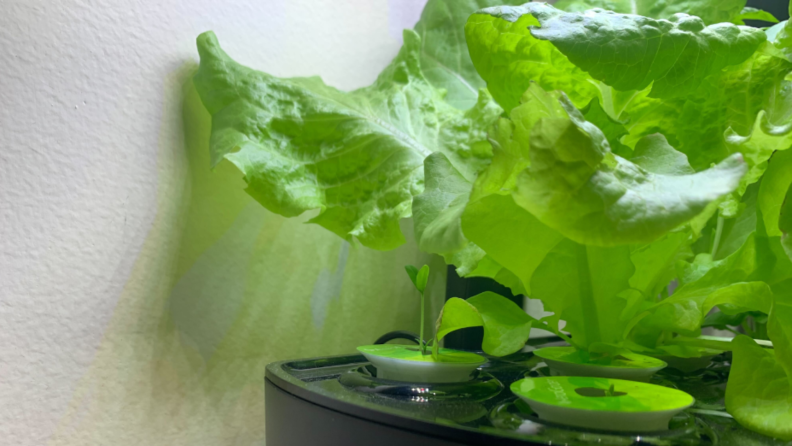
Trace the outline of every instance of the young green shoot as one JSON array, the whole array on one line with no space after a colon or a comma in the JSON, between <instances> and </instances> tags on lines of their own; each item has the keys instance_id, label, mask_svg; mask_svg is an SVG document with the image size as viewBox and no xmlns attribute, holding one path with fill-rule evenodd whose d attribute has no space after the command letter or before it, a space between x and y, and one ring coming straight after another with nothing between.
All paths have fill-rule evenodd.
<instances>
[{"instance_id":1,"label":"young green shoot","mask_svg":"<svg viewBox=\"0 0 792 446\"><path fill-rule=\"evenodd\" d=\"M415 287L420 294L420 332L419 336L420 344L420 348L423 355L426 355L426 343L424 335L425 317L425 295L430 269L428 265L424 265L419 269L411 265L406 265L405 269Z\"/></svg>"}]
</instances>

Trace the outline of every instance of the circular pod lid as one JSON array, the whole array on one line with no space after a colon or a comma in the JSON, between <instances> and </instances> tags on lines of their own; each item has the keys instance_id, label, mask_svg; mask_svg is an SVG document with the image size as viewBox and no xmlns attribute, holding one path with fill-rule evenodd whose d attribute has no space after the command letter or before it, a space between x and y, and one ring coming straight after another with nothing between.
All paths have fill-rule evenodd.
<instances>
[{"instance_id":1,"label":"circular pod lid","mask_svg":"<svg viewBox=\"0 0 792 446\"><path fill-rule=\"evenodd\" d=\"M475 369L488 361L485 357L472 353L446 349L440 349L436 358L431 354L423 354L417 346L392 345L371 345L358 347L358 349L377 370L377 377L383 379L402 382L425 383L445 383L469 381Z\"/></svg>"},{"instance_id":2,"label":"circular pod lid","mask_svg":"<svg viewBox=\"0 0 792 446\"><path fill-rule=\"evenodd\" d=\"M526 378L515 382L510 387L512 392L530 404L534 402L544 405L599 412L655 412L680 411L692 405L695 401L692 396L682 391L652 384L616 379L584 377L559 377Z\"/></svg>"},{"instance_id":3,"label":"circular pod lid","mask_svg":"<svg viewBox=\"0 0 792 446\"><path fill-rule=\"evenodd\" d=\"M573 347L549 347L536 350L534 354L542 359L573 364L588 365L595 365L603 367L646 369L662 368L667 365L664 361L649 356L628 352L623 353L615 356L606 356L599 358L592 358L588 352L578 350Z\"/></svg>"},{"instance_id":4,"label":"circular pod lid","mask_svg":"<svg viewBox=\"0 0 792 446\"><path fill-rule=\"evenodd\" d=\"M428 363L459 364L482 364L488 361L486 358L478 354L450 349L440 348L436 359L430 354L423 355L417 346L411 346L388 344L370 345L357 347L357 350L364 354L386 358ZM427 352L431 351L427 348Z\"/></svg>"}]
</instances>

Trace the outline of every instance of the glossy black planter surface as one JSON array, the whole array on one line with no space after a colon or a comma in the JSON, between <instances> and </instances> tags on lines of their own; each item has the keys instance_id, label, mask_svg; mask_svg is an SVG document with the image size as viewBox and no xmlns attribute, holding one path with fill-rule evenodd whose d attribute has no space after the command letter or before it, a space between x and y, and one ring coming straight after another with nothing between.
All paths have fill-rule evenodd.
<instances>
[{"instance_id":1,"label":"glossy black planter surface","mask_svg":"<svg viewBox=\"0 0 792 446\"><path fill-rule=\"evenodd\" d=\"M600 445L757 445L787 446L786 442L777 441L742 428L724 411L723 398L729 369L728 356L717 356L706 369L686 374L671 369L663 370L653 378L652 383L678 388L692 394L697 400L695 405L673 419L669 431L640 434L624 434L576 429L545 422L537 417L528 406L515 398L508 389L511 383L526 376L543 376L549 373L539 358L530 353L520 353L504 358L492 358L471 381L468 390L461 384L430 385L401 383L377 379L375 370L359 355L278 362L268 365L266 373L266 433L268 446L316 445L394 445L561 445L577 446Z\"/></svg>"}]
</instances>

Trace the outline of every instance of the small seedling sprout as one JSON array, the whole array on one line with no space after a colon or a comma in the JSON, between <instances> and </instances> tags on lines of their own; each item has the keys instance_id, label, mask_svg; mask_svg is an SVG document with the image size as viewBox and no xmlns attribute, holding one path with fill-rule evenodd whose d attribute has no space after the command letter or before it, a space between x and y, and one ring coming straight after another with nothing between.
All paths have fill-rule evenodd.
<instances>
[{"instance_id":1,"label":"small seedling sprout","mask_svg":"<svg viewBox=\"0 0 792 446\"><path fill-rule=\"evenodd\" d=\"M421 353L426 356L426 344L424 336L425 314L425 292L428 280L430 269L428 265L424 265L419 269L411 265L406 265L405 269L412 282L420 294L420 307L421 311L420 316L420 332L419 337Z\"/></svg>"}]
</instances>

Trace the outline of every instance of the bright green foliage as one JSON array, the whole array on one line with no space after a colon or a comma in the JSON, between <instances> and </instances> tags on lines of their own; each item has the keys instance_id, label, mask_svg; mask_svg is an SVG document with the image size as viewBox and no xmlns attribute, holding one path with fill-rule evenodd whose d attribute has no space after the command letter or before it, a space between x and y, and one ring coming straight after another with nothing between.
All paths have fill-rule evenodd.
<instances>
[{"instance_id":1,"label":"bright green foliage","mask_svg":"<svg viewBox=\"0 0 792 446\"><path fill-rule=\"evenodd\" d=\"M613 152L621 156L625 156L630 152L629 148L624 146L621 142L622 137L627 136L629 132L626 127L627 122L618 120L613 117L617 114L612 110L613 104L607 104L612 108L605 111L599 98L594 98L586 107L581 110L585 119L599 129L605 136ZM609 89L610 93L616 90Z\"/></svg>"},{"instance_id":2,"label":"bright green foliage","mask_svg":"<svg viewBox=\"0 0 792 446\"><path fill-rule=\"evenodd\" d=\"M752 17L741 17L745 14L750 14L750 11L745 11L746 0L720 0L716 1L708 0L668 0L652 1L634 0L638 3L645 5L637 13L650 17L671 19L674 14L679 13L683 13L699 17L707 24L712 24L724 22L737 22L742 19Z\"/></svg>"},{"instance_id":3,"label":"bright green foliage","mask_svg":"<svg viewBox=\"0 0 792 446\"><path fill-rule=\"evenodd\" d=\"M659 76L652 72L633 77L645 80L638 84L626 86L629 71L599 63L603 60L585 44L579 57L591 58L597 62L591 72L595 78L602 79L619 89L647 86L649 78L658 80L643 93L627 92L628 101L620 107L612 110L620 112L615 117L627 120L630 133L623 142L631 148L643 136L660 131L676 148L689 156L693 168L701 170L737 151L744 153L752 174L745 178L743 186L755 181L761 174L761 166L771 153L788 143L781 140L769 147L745 146L742 138L733 138L728 145L723 133L731 127L736 135L750 135L760 111L768 107L767 100L779 86L784 74L790 71L788 62L759 52L764 36L759 30L719 25L703 29L699 32L687 31L681 34L697 36L690 42L715 40L724 46L706 44L701 57L709 54L717 63L708 70L701 70L699 64L687 64L688 55L682 53L678 61L688 67L697 66L697 71L683 86L675 85L676 77L685 77L684 70L669 69L667 75ZM566 90L578 107L597 93L589 91L582 100L576 88L590 88L591 83L573 71L566 75L554 74L553 68L543 69L541 65L526 63L532 70L512 70L499 77L506 86L525 86L530 79L540 81L541 77L553 73L553 82L562 83L568 81L579 84L571 91L561 86L542 86ZM550 32L561 50L566 38L575 40L568 56L585 69L588 59L576 61L574 50L580 39L560 18L573 16L554 12L537 17L560 17L548 23L542 22L542 28L533 28L533 35ZM519 16L521 20L535 19L533 15L518 15L553 9L540 4L527 8L505 8L485 10L505 18L475 15L471 17L468 27L475 21L483 23L487 17L496 23L505 24ZM516 55L503 53L502 48L525 48L520 43L492 45L496 49L479 57L485 60L489 57L502 66L518 65ZM632 54L626 45L638 45L636 40L616 45L609 41L610 48L628 58ZM474 63L485 33L475 39L476 35L468 36ZM667 85L675 100L669 100L666 93L662 94L664 101L647 96L651 90L654 97L663 85ZM735 51L728 38L721 39L720 33L736 33L734 45L745 45L746 51ZM730 60L714 56L720 47L727 48ZM725 2L715 5L700 3L710 10L716 9ZM507 33L499 39L516 39L517 34ZM567 59L556 58L556 66L565 66ZM515 92L509 100L512 105L520 95ZM492 93L501 104L509 108L498 94ZM601 91L602 96L614 96L610 91ZM632 70L640 70L641 64L635 64ZM487 79L487 69L481 73ZM687 44L685 52L693 48ZM652 71L659 66L652 63ZM608 79L611 74L619 79ZM614 147L616 153L624 155Z\"/></svg>"},{"instance_id":4,"label":"bright green foliage","mask_svg":"<svg viewBox=\"0 0 792 446\"><path fill-rule=\"evenodd\" d=\"M521 125L512 112L489 132L495 158L479 176L462 219L462 232L493 260L519 277L532 297L541 299L557 320L564 320L578 348L626 345L688 357L708 353L696 344L665 344L672 334L697 337L708 313L717 306L724 316L767 313L776 294L792 287L792 270L782 248L789 239L781 237L786 219L780 209L789 188L784 151L792 145L789 73L792 67L784 55L784 31L769 47L760 31L728 25L706 26L695 18L677 18L667 22L589 12L585 17L561 13L546 5L491 8L472 16L466 27L472 58L496 99L507 110L520 110L520 100L540 110L549 110L534 90L527 98L515 88L527 88L532 80L545 89L565 89L564 82L577 84L567 92L582 115L569 104ZM700 8L707 24L723 21L738 22L758 13L743 10L744 2L701 2L663 2L668 7ZM662 46L673 28L673 39L687 39L685 48ZM665 286L676 277L682 285L668 298ZM569 58L563 58L535 39L546 39ZM656 32L657 39L642 41L641 32ZM644 54L653 54L652 65L641 65ZM609 265L607 271L593 271L596 262ZM654 13L630 11L660 17L664 12L656 7ZM569 61L588 73L566 69ZM609 44L598 52L598 36ZM520 215L515 203L529 212ZM787 228L792 232L792 209ZM634 7L653 7L648 1ZM529 129L517 136L518 127ZM495 163L500 151L503 163Z\"/></svg>"},{"instance_id":5,"label":"bright green foliage","mask_svg":"<svg viewBox=\"0 0 792 446\"><path fill-rule=\"evenodd\" d=\"M756 123L747 137L740 136L731 128L725 133L727 145L731 146L729 150L742 152L747 158L747 162L751 167L748 173L743 179L740 191L743 192L747 186L754 183L760 179L764 173L768 161L774 152L788 149L792 143L792 132L785 128L778 134L769 134L764 125L767 116L763 110L757 117Z\"/></svg>"},{"instance_id":6,"label":"bright green foliage","mask_svg":"<svg viewBox=\"0 0 792 446\"><path fill-rule=\"evenodd\" d=\"M641 323L646 326L698 337L703 319L713 307L722 303L732 303L747 296L742 305L749 307L746 311L765 311L769 310L768 296L773 294L764 282L746 283L756 269L756 243L754 238L750 237L739 251L720 261L709 261L699 269L687 273L684 284L675 291L673 295L648 308L648 315L641 315Z\"/></svg>"},{"instance_id":7,"label":"bright green foliage","mask_svg":"<svg viewBox=\"0 0 792 446\"><path fill-rule=\"evenodd\" d=\"M425 291L428 280L429 272L429 265L424 265L419 269L411 265L406 265L405 269L412 282L416 288L419 293L423 293Z\"/></svg>"},{"instance_id":8,"label":"bright green foliage","mask_svg":"<svg viewBox=\"0 0 792 446\"><path fill-rule=\"evenodd\" d=\"M657 174L676 176L689 175L695 172L689 163L686 155L677 151L669 145L665 137L660 134L653 134L645 137L639 140L630 159L631 162L648 171Z\"/></svg>"},{"instance_id":9,"label":"bright green foliage","mask_svg":"<svg viewBox=\"0 0 792 446\"><path fill-rule=\"evenodd\" d=\"M509 7L505 6L485 9L471 16L465 27L465 33L472 60L481 77L487 82L487 87L497 102L508 112L520 103L520 99L533 80L547 91L558 90L564 91L577 106L585 106L597 93L596 88L587 81L590 77L584 71L573 64L554 46L533 36L529 28L540 24L531 13L539 4L528 3L522 6Z\"/></svg>"},{"instance_id":10,"label":"bright green foliage","mask_svg":"<svg viewBox=\"0 0 792 446\"><path fill-rule=\"evenodd\" d=\"M414 28L421 38L420 64L425 77L435 88L447 90L445 100L450 104L463 110L473 107L477 101L479 90L486 87L485 83L475 70L466 46L462 30L468 17L472 12L488 6L506 4L522 4L525 0L431 0L426 4L419 21Z\"/></svg>"},{"instance_id":11,"label":"bright green foliage","mask_svg":"<svg viewBox=\"0 0 792 446\"><path fill-rule=\"evenodd\" d=\"M499 283L509 288L514 296L529 294L528 293L522 281L513 273L499 264L489 256L485 256L479 263L476 269L469 273L466 277L485 277L494 279Z\"/></svg>"},{"instance_id":12,"label":"bright green foliage","mask_svg":"<svg viewBox=\"0 0 792 446\"><path fill-rule=\"evenodd\" d=\"M569 12L582 13L590 9L599 8L625 14L638 14L639 0L558 0L553 6L563 11Z\"/></svg>"},{"instance_id":13,"label":"bright green foliage","mask_svg":"<svg viewBox=\"0 0 792 446\"><path fill-rule=\"evenodd\" d=\"M745 7L746 0L723 0L719 1L705 0L559 0L554 6L559 9L570 12L582 12L592 8L599 8L625 14L633 14L660 19L671 19L675 13L683 13L700 17L705 23L710 24L725 22L742 23L738 21L745 19L765 20L774 19L769 13Z\"/></svg>"},{"instance_id":14,"label":"bright green foliage","mask_svg":"<svg viewBox=\"0 0 792 446\"><path fill-rule=\"evenodd\" d=\"M504 356L518 351L523 348L529 336L533 319L526 314L523 309L508 299L492 292L485 292L467 299L468 303L476 308L481 315L483 321L484 335L482 347L486 353L496 356Z\"/></svg>"},{"instance_id":15,"label":"bright green foliage","mask_svg":"<svg viewBox=\"0 0 792 446\"><path fill-rule=\"evenodd\" d=\"M495 262L515 275L522 283L526 292L530 293L530 278L547 253L564 238L559 233L547 227L525 209L517 205L510 195L493 194L469 204L462 218L462 227L466 235L485 251Z\"/></svg>"},{"instance_id":16,"label":"bright green foliage","mask_svg":"<svg viewBox=\"0 0 792 446\"><path fill-rule=\"evenodd\" d=\"M773 41L774 46L778 49L785 55L787 59L792 60L792 24L788 21L775 26L779 28L774 27L777 32ZM792 3L791 1L789 8L790 15L792 15Z\"/></svg>"},{"instance_id":17,"label":"bright green foliage","mask_svg":"<svg viewBox=\"0 0 792 446\"><path fill-rule=\"evenodd\" d=\"M294 216L311 209L321 209L321 214L311 220L347 239L358 238L364 245L377 249L391 249L404 242L397 221L411 215L412 198L423 190L423 158L434 152L444 152L456 169L470 176L486 164L490 151L483 142L486 130L499 112L486 93L479 97L479 89L485 86L472 65L461 30L469 14L479 8L502 3L494 0L430 0L413 33L406 30L404 48L373 85L347 94L325 85L317 78L279 79L238 65L220 49L212 33L198 38L202 64L195 81L204 103L213 116L212 161L215 165L226 157L244 172L250 194L271 211L287 216ZM473 262L476 253L466 251L448 259L456 263Z\"/></svg>"},{"instance_id":18,"label":"bright green foliage","mask_svg":"<svg viewBox=\"0 0 792 446\"><path fill-rule=\"evenodd\" d=\"M792 440L792 327L789 323L792 319L792 299L788 296L778 296L769 315L768 329L774 345L774 350L765 350L748 337L740 336L735 339L734 358L726 393L726 405L728 410L742 425L761 433L785 440Z\"/></svg>"},{"instance_id":19,"label":"bright green foliage","mask_svg":"<svg viewBox=\"0 0 792 446\"><path fill-rule=\"evenodd\" d=\"M422 250L441 255L463 275L491 277L515 291L540 299L554 315L536 323L554 332L562 319L579 353L612 356L629 350L690 357L712 354L708 347L734 349L734 364L727 394L727 408L744 426L769 435L790 438L792 357L792 173L792 44L792 25L785 21L765 31L735 25L747 20L774 20L767 14L745 7L745 0L560 0L557 9L544 3L498 6L495 0L429 0L415 32L405 31L403 49L372 85L346 94L324 84L317 78L280 79L239 66L222 51L211 33L198 37L202 65L194 81L213 119L212 162L227 158L244 172L250 194L272 211L291 217L315 208L321 212L312 220L341 236L377 249L390 249L403 242L398 220L413 216L416 239ZM492 293L465 300L449 299L437 326L435 350L444 335L461 327L484 326L486 351L502 356L521 348L533 322L518 306ZM748 332L774 342L775 350L767 352L746 338L723 344L697 338L704 324L727 326L752 320L764 328ZM429 272L406 268L422 295Z\"/></svg>"},{"instance_id":20,"label":"bright green foliage","mask_svg":"<svg viewBox=\"0 0 792 446\"><path fill-rule=\"evenodd\" d=\"M745 6L747 0L725 0L721 1L703 0L560 0L553 5L563 11L580 13L593 8L599 8L624 14L634 14L657 19L671 19L674 14L681 13L699 17L708 25L726 22L743 25L745 20L757 20L772 23L778 23L778 19L768 12L754 8Z\"/></svg>"},{"instance_id":21,"label":"bright green foliage","mask_svg":"<svg viewBox=\"0 0 792 446\"><path fill-rule=\"evenodd\" d=\"M792 237L789 236L792 235L792 186L791 184L785 195L784 203L781 209L778 224L779 229L782 233L781 240L781 244L788 257L792 260Z\"/></svg>"},{"instance_id":22,"label":"bright green foliage","mask_svg":"<svg viewBox=\"0 0 792 446\"><path fill-rule=\"evenodd\" d=\"M787 191L792 183L792 151L785 151L776 153L771 159L766 172L762 179L758 199L766 230L768 235L773 236L782 236L779 226L779 220Z\"/></svg>"},{"instance_id":23,"label":"bright green foliage","mask_svg":"<svg viewBox=\"0 0 792 446\"><path fill-rule=\"evenodd\" d=\"M692 290L688 289L672 296L658 304L658 309L650 316L643 321L648 325L691 336L698 336L706 315L716 306L720 306L721 313L728 315L734 315L751 311L756 311L768 313L773 296L772 290L765 282L741 282L721 287L716 285L708 287L698 287Z\"/></svg>"},{"instance_id":24,"label":"bright green foliage","mask_svg":"<svg viewBox=\"0 0 792 446\"><path fill-rule=\"evenodd\" d=\"M432 342L434 357L438 355L440 342L448 334L459 329L480 326L484 327L484 337L482 347L485 352L494 356L504 356L520 350L525 344L530 334L530 330L534 319L527 315L522 308L504 297L492 292L485 292L465 300L458 298L451 298L447 300L435 324L435 336ZM424 265L420 270L411 266L405 267L409 275L422 295L422 308L423 306L423 292L426 286L429 270L428 266ZM423 332L420 337L423 346ZM420 316L423 320L423 308Z\"/></svg>"},{"instance_id":25,"label":"bright green foliage","mask_svg":"<svg viewBox=\"0 0 792 446\"><path fill-rule=\"evenodd\" d=\"M677 277L677 272L675 267L678 262L683 262L689 257L689 253L686 249L690 239L690 235L684 231L670 233L649 244L639 245L632 245L630 256L632 264L637 266L634 273L629 280L630 292L625 294L629 302L622 315L622 319L632 317L642 306L648 296L658 296L666 287L670 281Z\"/></svg>"},{"instance_id":26,"label":"bright green foliage","mask_svg":"<svg viewBox=\"0 0 792 446\"><path fill-rule=\"evenodd\" d=\"M623 89L627 71L606 65L599 67L606 82L612 82L612 86L602 85L597 93L589 75L565 68L569 59L557 55L540 58L555 61L538 63L536 48L544 48L533 36L552 32L560 49L566 37L574 35L561 19L575 16L561 13L546 5L530 4L523 7L490 8L472 16L466 28L472 57L499 103L508 109L518 103L521 89L534 80L547 89L563 89L578 107L588 104L590 99L600 94L603 108L622 121L629 132L612 150L617 154L629 158L622 143L631 148L644 136L660 131L676 149L687 155L693 169L702 170L738 151L742 152L751 173L742 179L741 192L761 176L765 163L774 150L782 150L789 146L788 130L775 126L770 133L769 110L776 109L777 122L787 121L792 108L784 101L769 103L771 97L787 97L782 93L792 90L785 87L784 75L790 71L789 62L755 50L763 48L764 34L757 30L726 25L704 28L699 32L687 31L693 42L715 40L720 45L705 45L707 51L692 58L711 57L715 64L708 70L699 69L681 88L671 79L685 77L684 71L671 67L663 77L653 71L640 78L659 80L642 91L619 91L613 88ZM760 121L764 132L751 136L763 110L767 110L768 122ZM629 44L637 44L631 41L612 46L621 55L630 56ZM664 92L662 99L654 98L663 85L667 85L675 99L670 100ZM729 59L717 57L718 48L728 48ZM687 67L700 66L683 62L689 56L682 53L677 61ZM586 46L580 57L588 57L597 53ZM506 27L502 33L492 33L491 28ZM538 22L545 19L553 22L537 28ZM719 33L737 33L721 40ZM556 66L563 69L567 74L555 73ZM564 81L575 84L574 88L563 86ZM745 51L735 51L733 45L744 47ZM609 73L619 79L605 79ZM507 95L498 88L510 88ZM728 139L723 136L728 129L731 133ZM738 40L727 45L731 36ZM514 20L527 22L516 26ZM527 29L528 21L533 26L532 31ZM640 70L641 64L635 64L634 70ZM646 82L628 87L638 88Z\"/></svg>"},{"instance_id":27,"label":"bright green foliage","mask_svg":"<svg viewBox=\"0 0 792 446\"><path fill-rule=\"evenodd\" d=\"M485 253L478 247L467 240L461 229L461 216L467 204L472 186L473 178L466 178L463 173L456 169L445 155L439 152L431 155L424 160L425 178L425 189L423 193L415 197L413 203L413 214L416 239L421 250L443 255L447 263L456 265L458 274L465 275L474 269Z\"/></svg>"},{"instance_id":28,"label":"bright green foliage","mask_svg":"<svg viewBox=\"0 0 792 446\"><path fill-rule=\"evenodd\" d=\"M227 157L244 173L249 193L270 210L286 216L294 216L318 207L322 212L311 220L345 238L357 237L364 245L378 249L391 249L404 242L397 220L411 216L412 197L422 191L423 159L433 152L442 151L461 169L474 172L485 164L490 152L477 143L485 138L485 130L499 112L485 96L468 112L461 112L444 102L441 95L423 78L419 63L420 39L414 32L404 31L405 45L395 60L371 86L347 94L325 85L317 78L280 79L239 65L223 53L213 33L202 34L197 40L202 64L194 80L204 104L212 115L213 127L211 143L213 164Z\"/></svg>"},{"instance_id":29,"label":"bright green foliage","mask_svg":"<svg viewBox=\"0 0 792 446\"><path fill-rule=\"evenodd\" d=\"M670 21L630 15L616 14L604 11L582 15L571 15L551 7L535 6L530 12L541 23L541 28L532 28L532 34L537 38L550 41L576 65L589 73L592 77L620 90L641 90L653 82L652 96L662 98L679 97L694 91L706 77L729 65L739 64L749 58L767 38L761 30L727 24L706 27L698 17L675 16Z\"/></svg>"},{"instance_id":30,"label":"bright green foliage","mask_svg":"<svg viewBox=\"0 0 792 446\"><path fill-rule=\"evenodd\" d=\"M531 282L532 297L541 299L545 304L546 309L567 322L566 330L573 334L576 346L585 347L594 342L615 343L622 339L626 321L621 322L621 314L626 305L626 300L619 294L630 287L628 283L635 270L630 260L630 250L627 246L608 248L581 245L565 239L549 253L533 275Z\"/></svg>"},{"instance_id":31,"label":"bright green foliage","mask_svg":"<svg viewBox=\"0 0 792 446\"><path fill-rule=\"evenodd\" d=\"M679 140L679 149L688 155L693 167L700 170L736 151L740 151L754 171L747 184L754 182L761 174L761 166L775 150L786 150L791 142L783 136L788 130L771 124L771 116L779 122L787 121L790 108L783 99L787 96L788 82L783 79L792 68L788 61L758 52L741 64L727 68L717 75L709 77L687 101L673 101L670 107L677 110L678 118L662 125L664 133ZM724 96L724 90L731 93ZM728 131L726 139L723 134Z\"/></svg>"},{"instance_id":32,"label":"bright green foliage","mask_svg":"<svg viewBox=\"0 0 792 446\"><path fill-rule=\"evenodd\" d=\"M778 354L760 347L748 336L738 336L734 341L733 360L726 395L726 408L743 425L758 432L771 436L788 440L792 438L792 390L789 378L777 360Z\"/></svg>"},{"instance_id":33,"label":"bright green foliage","mask_svg":"<svg viewBox=\"0 0 792 446\"><path fill-rule=\"evenodd\" d=\"M543 118L566 117L566 113L559 102L559 94L547 92L534 82L529 87L521 96L519 106L511 109L509 113L509 119L500 118L489 132L489 141L493 148L493 158L491 163L485 170L480 173L471 196L471 202L491 194L509 194L515 189L517 177L530 163L530 137L536 123Z\"/></svg>"},{"instance_id":34,"label":"bright green foliage","mask_svg":"<svg viewBox=\"0 0 792 446\"><path fill-rule=\"evenodd\" d=\"M542 118L560 116L565 114L555 95L546 92L536 84L532 84L521 98L521 105L510 110L510 119L500 119L490 133L490 141L493 147L493 159L491 164L480 173L470 194L470 200L461 217L462 228L466 236L484 250L493 261L506 270L510 274L498 273L500 277L513 276L518 279L525 291L529 291L530 277L545 255L562 239L561 235L543 224L534 216L515 203L511 196L516 186L517 176L529 165L530 135L535 124ZM512 283L508 285L513 289L518 287Z\"/></svg>"},{"instance_id":35,"label":"bright green foliage","mask_svg":"<svg viewBox=\"0 0 792 446\"><path fill-rule=\"evenodd\" d=\"M511 119L499 119L489 134L493 154L492 163L475 177L456 169L441 152L430 156L424 161L426 186L424 193L414 198L413 210L416 236L420 247L424 251L443 255L448 263L456 265L459 275L470 274L485 254L483 250L464 235L461 227L463 211L473 212L481 207L490 194L508 194L514 189L517 176L529 164L529 136L534 124L543 117L559 116L564 113L557 100L557 96L549 94L534 83L522 96L522 104L510 112ZM484 237L491 233L488 224L496 224L493 219L500 220L500 215L494 214L487 221L477 218L466 218L484 230Z\"/></svg>"},{"instance_id":36,"label":"bright green foliage","mask_svg":"<svg viewBox=\"0 0 792 446\"><path fill-rule=\"evenodd\" d=\"M769 314L768 327L769 335L774 341L774 346L777 359L786 373L788 378L792 381L792 326L788 323L792 318L792 295L779 293L773 303L773 306ZM787 414L792 420L792 413L788 412Z\"/></svg>"},{"instance_id":37,"label":"bright green foliage","mask_svg":"<svg viewBox=\"0 0 792 446\"><path fill-rule=\"evenodd\" d=\"M435 340L437 342L441 341L446 335L454 331L465 328L483 326L482 316L476 308L465 300L453 297L447 300L443 308L437 321Z\"/></svg>"},{"instance_id":38,"label":"bright green foliage","mask_svg":"<svg viewBox=\"0 0 792 446\"><path fill-rule=\"evenodd\" d=\"M482 347L485 353L495 356L504 356L515 352L523 348L529 336L533 319L511 300L492 292L485 292L465 300L457 298L452 298L447 301L437 322L435 345L449 333L459 329L477 326L484 326L484 337Z\"/></svg>"},{"instance_id":39,"label":"bright green foliage","mask_svg":"<svg viewBox=\"0 0 792 446\"><path fill-rule=\"evenodd\" d=\"M650 172L627 160L612 154L604 134L589 122L569 103L562 101L569 114L569 118L541 119L531 133L530 166L519 179L515 200L545 224L577 242L603 246L630 243L647 243L691 219L703 211L707 205L722 196L735 190L746 169L740 155L734 155L710 170L681 176L676 161L670 165L664 157L670 154L677 159L685 156L674 151L661 135L641 144L639 155L645 166L658 168L661 173L671 172L669 175ZM643 144L655 149L644 149ZM654 156L661 157L656 162Z\"/></svg>"},{"instance_id":40,"label":"bright green foliage","mask_svg":"<svg viewBox=\"0 0 792 446\"><path fill-rule=\"evenodd\" d=\"M503 75L494 75L497 60L505 60L510 65L521 59L521 53L513 50L505 55L500 54L501 47L528 47L524 42L530 39L522 36L521 40L502 44L496 31L530 26L531 39L548 40L577 67L618 90L641 90L653 82L652 96L660 98L681 97L696 90L706 77L716 73L726 66L738 64L749 58L767 38L761 30L727 24L706 27L700 18L676 16L670 21L603 11L589 11L586 15L566 13L543 3L530 3L517 7L502 7L486 9L471 17L466 28L473 61L483 78L490 83L505 80ZM547 71L536 73L529 70L512 70L507 71L513 83L515 77L535 79L546 88L557 88L563 85L545 85L539 76L548 76ZM507 110L511 107L490 87L496 100ZM580 80L577 72L560 77L573 81ZM482 24L488 21L481 14L489 14L491 26L482 30ZM492 54L489 58L478 55L484 47ZM542 59L561 59L553 51ZM530 46L542 47L542 43L532 42Z\"/></svg>"},{"instance_id":41,"label":"bright green foliage","mask_svg":"<svg viewBox=\"0 0 792 446\"><path fill-rule=\"evenodd\" d=\"M751 7L744 7L738 16L733 19L733 23L740 24L740 25L744 24L744 20L751 20L764 21L770 23L779 23L779 20L769 12L761 10Z\"/></svg>"}]
</instances>

